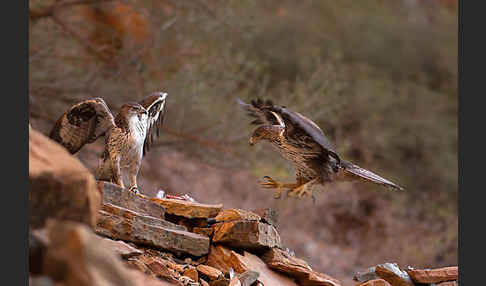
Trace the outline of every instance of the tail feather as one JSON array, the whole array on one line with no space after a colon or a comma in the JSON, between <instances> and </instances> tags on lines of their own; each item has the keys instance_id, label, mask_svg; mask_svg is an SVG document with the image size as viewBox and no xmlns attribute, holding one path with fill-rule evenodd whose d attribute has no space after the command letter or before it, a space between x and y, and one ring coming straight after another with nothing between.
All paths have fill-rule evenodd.
<instances>
[{"instance_id":1,"label":"tail feather","mask_svg":"<svg viewBox=\"0 0 486 286\"><path fill-rule=\"evenodd\" d=\"M341 165L342 169L338 172L338 179L345 181L348 180L363 179L382 185L386 187L401 190L405 190L401 187L392 182L383 178L376 174L370 171L360 167L348 161L342 160Z\"/></svg>"}]
</instances>

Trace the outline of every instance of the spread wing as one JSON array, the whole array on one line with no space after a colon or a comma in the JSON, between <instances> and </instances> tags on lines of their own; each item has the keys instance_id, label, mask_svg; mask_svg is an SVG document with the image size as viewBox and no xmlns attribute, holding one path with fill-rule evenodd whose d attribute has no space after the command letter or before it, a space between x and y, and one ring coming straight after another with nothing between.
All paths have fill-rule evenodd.
<instances>
[{"instance_id":1,"label":"spread wing","mask_svg":"<svg viewBox=\"0 0 486 286\"><path fill-rule=\"evenodd\" d=\"M99 98L95 98L91 99L85 100L74 105L68 110L58 119L50 133L49 137L64 146L72 155L80 149L87 143L91 143L101 136L104 136L109 129L115 126L114 118L103 99Z\"/></svg>"},{"instance_id":2,"label":"spread wing","mask_svg":"<svg viewBox=\"0 0 486 286\"><path fill-rule=\"evenodd\" d=\"M322 130L312 121L306 117L297 112L291 111L284 107L280 106L274 105L271 109L279 114L285 123L286 129L288 136L308 136L314 141L318 144L333 157L339 162L341 161L332 144L328 140L325 136Z\"/></svg>"},{"instance_id":3,"label":"spread wing","mask_svg":"<svg viewBox=\"0 0 486 286\"><path fill-rule=\"evenodd\" d=\"M250 104L244 102L240 99L237 99L237 101L244 110L247 111L247 115L255 119L250 124L257 125L265 124L270 125L278 125L285 126L283 119L275 112L270 109L274 106L270 100L264 101L260 99L256 100L252 100Z\"/></svg>"},{"instance_id":4,"label":"spread wing","mask_svg":"<svg viewBox=\"0 0 486 286\"><path fill-rule=\"evenodd\" d=\"M166 101L167 93L157 92L149 95L144 98L140 101L138 103L144 107L148 112L148 118L147 131L145 140L144 145L144 155L146 154L154 140L154 133L158 137L162 126L166 111L165 104L166 106Z\"/></svg>"},{"instance_id":5,"label":"spread wing","mask_svg":"<svg viewBox=\"0 0 486 286\"><path fill-rule=\"evenodd\" d=\"M337 175L339 180L346 181L350 181L359 179L363 179L382 185L386 187L400 190L404 190L403 188L397 185L390 181L385 179L378 175L370 171L360 167L348 161L342 160L341 162L341 166L340 170Z\"/></svg>"}]
</instances>

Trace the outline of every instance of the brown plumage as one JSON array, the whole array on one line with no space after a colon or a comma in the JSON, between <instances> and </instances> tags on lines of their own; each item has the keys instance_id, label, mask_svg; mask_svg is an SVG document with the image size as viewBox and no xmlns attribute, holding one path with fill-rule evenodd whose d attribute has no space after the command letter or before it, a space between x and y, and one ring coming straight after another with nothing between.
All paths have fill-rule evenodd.
<instances>
[{"instance_id":1,"label":"brown plumage","mask_svg":"<svg viewBox=\"0 0 486 286\"><path fill-rule=\"evenodd\" d=\"M351 181L359 179L376 183L394 189L403 190L403 188L379 176L348 161L342 160L326 137L321 129L312 121L299 113L291 111L283 106L274 105L271 101L253 100L248 104L238 99L238 103L247 111L249 116L257 118L250 123L258 126L254 131L249 141L251 146L262 140L270 142L275 149L285 158L294 164L296 179L296 183L280 183L267 176L263 177L267 180L260 184L265 188L276 189L275 198L280 197L281 188L290 189L289 196L297 195L299 198L312 193L312 186L316 184L324 184L335 181Z\"/></svg>"},{"instance_id":2,"label":"brown plumage","mask_svg":"<svg viewBox=\"0 0 486 286\"><path fill-rule=\"evenodd\" d=\"M110 181L124 187L123 177L128 177L130 190L138 191L136 178L140 167L143 155L149 150L149 146L153 143L154 132L158 137L165 113L166 93L156 92L147 96L140 101L127 103L122 106L117 116L113 116L103 99L99 98L88 99L78 103L69 108L57 121L50 133L50 138L61 144L72 154L76 153L86 144L94 142L101 136L105 136L105 148L99 165L95 173L96 179Z\"/></svg>"}]
</instances>

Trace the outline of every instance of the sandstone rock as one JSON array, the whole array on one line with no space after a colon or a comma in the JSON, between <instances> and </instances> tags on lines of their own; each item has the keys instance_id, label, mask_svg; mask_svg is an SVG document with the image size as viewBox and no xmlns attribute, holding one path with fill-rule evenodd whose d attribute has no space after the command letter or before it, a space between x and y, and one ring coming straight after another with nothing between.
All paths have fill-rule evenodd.
<instances>
[{"instance_id":1,"label":"sandstone rock","mask_svg":"<svg viewBox=\"0 0 486 286\"><path fill-rule=\"evenodd\" d=\"M204 219L215 217L221 211L223 207L221 204L213 205L203 204L195 202L173 199L167 199L151 198L152 201L164 207L166 211L166 213L184 217L187 218L206 218Z\"/></svg>"},{"instance_id":2,"label":"sandstone rock","mask_svg":"<svg viewBox=\"0 0 486 286\"><path fill-rule=\"evenodd\" d=\"M372 279L374 280L370 280L361 284L358 285L360 286L393 286L386 281L387 280L379 279Z\"/></svg>"},{"instance_id":3,"label":"sandstone rock","mask_svg":"<svg viewBox=\"0 0 486 286\"><path fill-rule=\"evenodd\" d=\"M241 220L237 221L233 221L213 224L214 231L213 240L214 243L220 243L236 248L243 248L253 250L261 250L274 247L280 247L281 243L280 236L274 227L268 224L256 221L250 221Z\"/></svg>"},{"instance_id":4,"label":"sandstone rock","mask_svg":"<svg viewBox=\"0 0 486 286\"><path fill-rule=\"evenodd\" d=\"M91 285L95 286L100 285L111 285L130 286L135 285L132 280L121 260L116 254L107 248L101 243L101 239L94 234L88 227L82 224L72 222L48 220L47 225L48 234L50 242L44 261L44 270L46 274L55 281L59 281L68 285Z\"/></svg>"},{"instance_id":5,"label":"sandstone rock","mask_svg":"<svg viewBox=\"0 0 486 286\"><path fill-rule=\"evenodd\" d=\"M243 256L242 256L227 248L221 245L213 246L212 244L210 250L206 264L220 270L224 273L229 273L229 269L233 268L236 273L242 273L248 270L248 267L245 262Z\"/></svg>"},{"instance_id":6,"label":"sandstone rock","mask_svg":"<svg viewBox=\"0 0 486 286\"><path fill-rule=\"evenodd\" d=\"M325 274L313 271L313 272L307 272L304 278L297 280L299 281L299 285L304 286L341 286L341 283L337 280Z\"/></svg>"},{"instance_id":7,"label":"sandstone rock","mask_svg":"<svg viewBox=\"0 0 486 286\"><path fill-rule=\"evenodd\" d=\"M448 281L457 280L458 278L458 266L453 266L449 267L446 267L434 269L428 269L406 270L413 282L418 283L436 283Z\"/></svg>"},{"instance_id":8,"label":"sandstone rock","mask_svg":"<svg viewBox=\"0 0 486 286\"><path fill-rule=\"evenodd\" d=\"M148 224L143 219L139 219L140 216L135 215L132 219L125 217L119 216L100 210L96 230L98 234L121 240L128 241L138 244L147 245L156 248L170 251L181 254L188 254L196 256L201 256L207 254L209 250L209 241L208 237L185 231L159 226Z\"/></svg>"},{"instance_id":9,"label":"sandstone rock","mask_svg":"<svg viewBox=\"0 0 486 286\"><path fill-rule=\"evenodd\" d=\"M287 252L277 248L272 248L263 254L262 259L271 269L284 273L289 276L294 277L299 283L299 285L316 285L331 286L342 285L339 281L327 275L313 271L311 267L303 260L292 256Z\"/></svg>"},{"instance_id":10,"label":"sandstone rock","mask_svg":"<svg viewBox=\"0 0 486 286\"><path fill-rule=\"evenodd\" d=\"M407 273L407 272L401 270L396 263L385 263L376 266L375 271L376 275L381 278L385 280L394 286L413 286L414 284Z\"/></svg>"},{"instance_id":11,"label":"sandstone rock","mask_svg":"<svg viewBox=\"0 0 486 286\"><path fill-rule=\"evenodd\" d=\"M223 273L219 270L213 267L206 265L201 265L203 264L199 265L196 268L202 276L207 277L209 281L218 279L218 277L223 276Z\"/></svg>"},{"instance_id":12,"label":"sandstone rock","mask_svg":"<svg viewBox=\"0 0 486 286\"><path fill-rule=\"evenodd\" d=\"M258 279L259 275L259 273L255 271L249 270L242 273L241 273L236 276L239 280L240 281L242 286L250 286Z\"/></svg>"},{"instance_id":13,"label":"sandstone rock","mask_svg":"<svg viewBox=\"0 0 486 286\"><path fill-rule=\"evenodd\" d=\"M243 257L244 260L250 270L255 271L259 273L258 281L262 282L265 285L271 285L292 286L297 286L297 284L291 279L277 272L271 270L261 259L254 255L245 251Z\"/></svg>"},{"instance_id":14,"label":"sandstone rock","mask_svg":"<svg viewBox=\"0 0 486 286\"><path fill-rule=\"evenodd\" d=\"M29 223L32 228L43 228L47 218L55 218L80 222L92 227L96 225L96 215L101 205L101 195L94 177L89 171L78 159L73 156L62 146L35 130L29 131L29 181L30 185L29 198Z\"/></svg>"},{"instance_id":15,"label":"sandstone rock","mask_svg":"<svg viewBox=\"0 0 486 286\"><path fill-rule=\"evenodd\" d=\"M312 268L303 260L292 256L287 252L281 249L277 248L273 248L263 253L262 259L271 269L279 271L293 277L304 277L306 272L312 272Z\"/></svg>"},{"instance_id":16,"label":"sandstone rock","mask_svg":"<svg viewBox=\"0 0 486 286\"><path fill-rule=\"evenodd\" d=\"M106 245L106 247L112 249L112 250L123 258L129 258L143 254L143 252L137 249L122 241L109 239L107 238L102 238L102 243Z\"/></svg>"},{"instance_id":17,"label":"sandstone rock","mask_svg":"<svg viewBox=\"0 0 486 286\"><path fill-rule=\"evenodd\" d=\"M210 237L212 237L213 233L214 233L214 229L209 227L207 228L198 227L194 227L192 230L192 232L203 235Z\"/></svg>"},{"instance_id":18,"label":"sandstone rock","mask_svg":"<svg viewBox=\"0 0 486 286\"><path fill-rule=\"evenodd\" d=\"M103 203L108 203L127 209L134 211L141 214L161 219L164 219L165 215L165 209L160 205L153 202L148 198L142 195L129 191L126 189L122 188L118 185L107 182L101 181L97 181L98 186L102 192L102 197Z\"/></svg>"},{"instance_id":19,"label":"sandstone rock","mask_svg":"<svg viewBox=\"0 0 486 286\"><path fill-rule=\"evenodd\" d=\"M227 209L218 213L218 215L214 218L216 223L217 222L223 222L239 220L244 220L259 221L261 220L260 216L254 213L245 210L239 209Z\"/></svg>"},{"instance_id":20,"label":"sandstone rock","mask_svg":"<svg viewBox=\"0 0 486 286\"><path fill-rule=\"evenodd\" d=\"M185 270L184 269L183 275L188 277L192 279L192 280L197 282L199 277L198 276L198 272L195 267L190 267Z\"/></svg>"},{"instance_id":21,"label":"sandstone rock","mask_svg":"<svg viewBox=\"0 0 486 286\"><path fill-rule=\"evenodd\" d=\"M113 205L109 203L104 203L102 206L102 210L109 213L131 220L136 220L153 226L169 228L179 230L187 231L186 227L169 222L165 220L141 214L131 210L121 207Z\"/></svg>"},{"instance_id":22,"label":"sandstone rock","mask_svg":"<svg viewBox=\"0 0 486 286\"><path fill-rule=\"evenodd\" d=\"M260 216L263 223L264 222L270 224L276 227L278 226L278 216L277 212L270 208L262 208L264 209L260 209L252 210L252 212Z\"/></svg>"}]
</instances>

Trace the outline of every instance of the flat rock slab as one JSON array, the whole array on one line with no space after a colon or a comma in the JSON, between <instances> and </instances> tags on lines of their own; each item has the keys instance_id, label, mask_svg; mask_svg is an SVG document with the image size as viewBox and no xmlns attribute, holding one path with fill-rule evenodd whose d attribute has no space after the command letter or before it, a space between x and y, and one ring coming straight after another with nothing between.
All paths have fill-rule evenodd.
<instances>
[{"instance_id":1,"label":"flat rock slab","mask_svg":"<svg viewBox=\"0 0 486 286\"><path fill-rule=\"evenodd\" d=\"M164 219L165 215L165 211L164 207L151 201L150 199L142 195L137 194L126 189L122 188L118 185L107 182L101 181L97 181L98 187L102 191L103 203L108 203L128 209L136 212L141 214L151 216L157 218Z\"/></svg>"},{"instance_id":2,"label":"flat rock slab","mask_svg":"<svg viewBox=\"0 0 486 286\"><path fill-rule=\"evenodd\" d=\"M427 269L407 270L407 272L413 281L417 283L436 283L448 281L457 280L458 278L458 266L452 266L450 267L446 267L434 269Z\"/></svg>"},{"instance_id":3,"label":"flat rock slab","mask_svg":"<svg viewBox=\"0 0 486 286\"><path fill-rule=\"evenodd\" d=\"M207 277L207 278L209 281L218 279L219 277L223 276L223 274L220 270L210 266L201 264L196 267L197 270L202 276Z\"/></svg>"},{"instance_id":4,"label":"flat rock slab","mask_svg":"<svg viewBox=\"0 0 486 286\"><path fill-rule=\"evenodd\" d=\"M137 249L122 241L118 240L114 240L107 238L101 238L102 242L107 246L105 247L112 249L112 250L123 258L130 258L136 256L142 255L144 253L143 252Z\"/></svg>"},{"instance_id":5,"label":"flat rock slab","mask_svg":"<svg viewBox=\"0 0 486 286\"><path fill-rule=\"evenodd\" d=\"M304 260L294 257L284 250L277 248L272 248L263 254L261 258L271 269L284 273L289 276L294 277L298 281L299 285L307 285L312 286L316 285L329 286L336 286L341 284L338 280L324 274L313 271L311 267Z\"/></svg>"},{"instance_id":6,"label":"flat rock slab","mask_svg":"<svg viewBox=\"0 0 486 286\"><path fill-rule=\"evenodd\" d=\"M227 245L231 247L257 250L281 246L281 239L276 229L271 225L256 221L238 220L240 221L233 221L229 222L217 223L212 226L214 228L213 241L215 243L219 243Z\"/></svg>"},{"instance_id":7,"label":"flat rock slab","mask_svg":"<svg viewBox=\"0 0 486 286\"><path fill-rule=\"evenodd\" d=\"M108 212L115 215L123 217L130 220L135 220L140 221L146 224L154 226L174 229L179 230L187 231L187 228L184 226L172 223L168 221L150 216L144 215L131 210L108 203L103 203L101 210Z\"/></svg>"},{"instance_id":8,"label":"flat rock slab","mask_svg":"<svg viewBox=\"0 0 486 286\"><path fill-rule=\"evenodd\" d=\"M238 278L241 283L242 286L250 286L255 282L256 282L259 276L259 273L255 271L249 270L234 276Z\"/></svg>"},{"instance_id":9,"label":"flat rock slab","mask_svg":"<svg viewBox=\"0 0 486 286\"><path fill-rule=\"evenodd\" d=\"M249 211L244 210L240 209L227 209L218 213L218 215L214 218L216 223L217 222L223 222L241 220L260 221L262 218L258 215Z\"/></svg>"},{"instance_id":10,"label":"flat rock slab","mask_svg":"<svg viewBox=\"0 0 486 286\"><path fill-rule=\"evenodd\" d=\"M160 226L156 226L148 224L142 219L137 219L139 216L135 216L131 219L126 217L120 216L101 210L100 209L96 229L98 234L121 240L128 241L138 244L147 245L155 248L162 249L178 253L189 254L195 256L201 256L207 254L209 250L209 238L204 236L189 232Z\"/></svg>"},{"instance_id":11,"label":"flat rock slab","mask_svg":"<svg viewBox=\"0 0 486 286\"><path fill-rule=\"evenodd\" d=\"M277 248L273 248L263 253L262 259L271 269L282 272L288 275L294 277L302 277L306 275L304 274L313 270L304 260L294 257L287 252L281 249Z\"/></svg>"},{"instance_id":12,"label":"flat rock slab","mask_svg":"<svg viewBox=\"0 0 486 286\"><path fill-rule=\"evenodd\" d=\"M154 202L164 207L166 212L166 213L184 217L189 218L211 218L216 217L223 207L222 204L213 205L203 204L199 203L175 199L169 199L149 198Z\"/></svg>"},{"instance_id":13,"label":"flat rock slab","mask_svg":"<svg viewBox=\"0 0 486 286\"><path fill-rule=\"evenodd\" d=\"M370 280L361 284L358 285L360 286L393 286L385 280L381 279L372 279L374 280Z\"/></svg>"}]
</instances>

